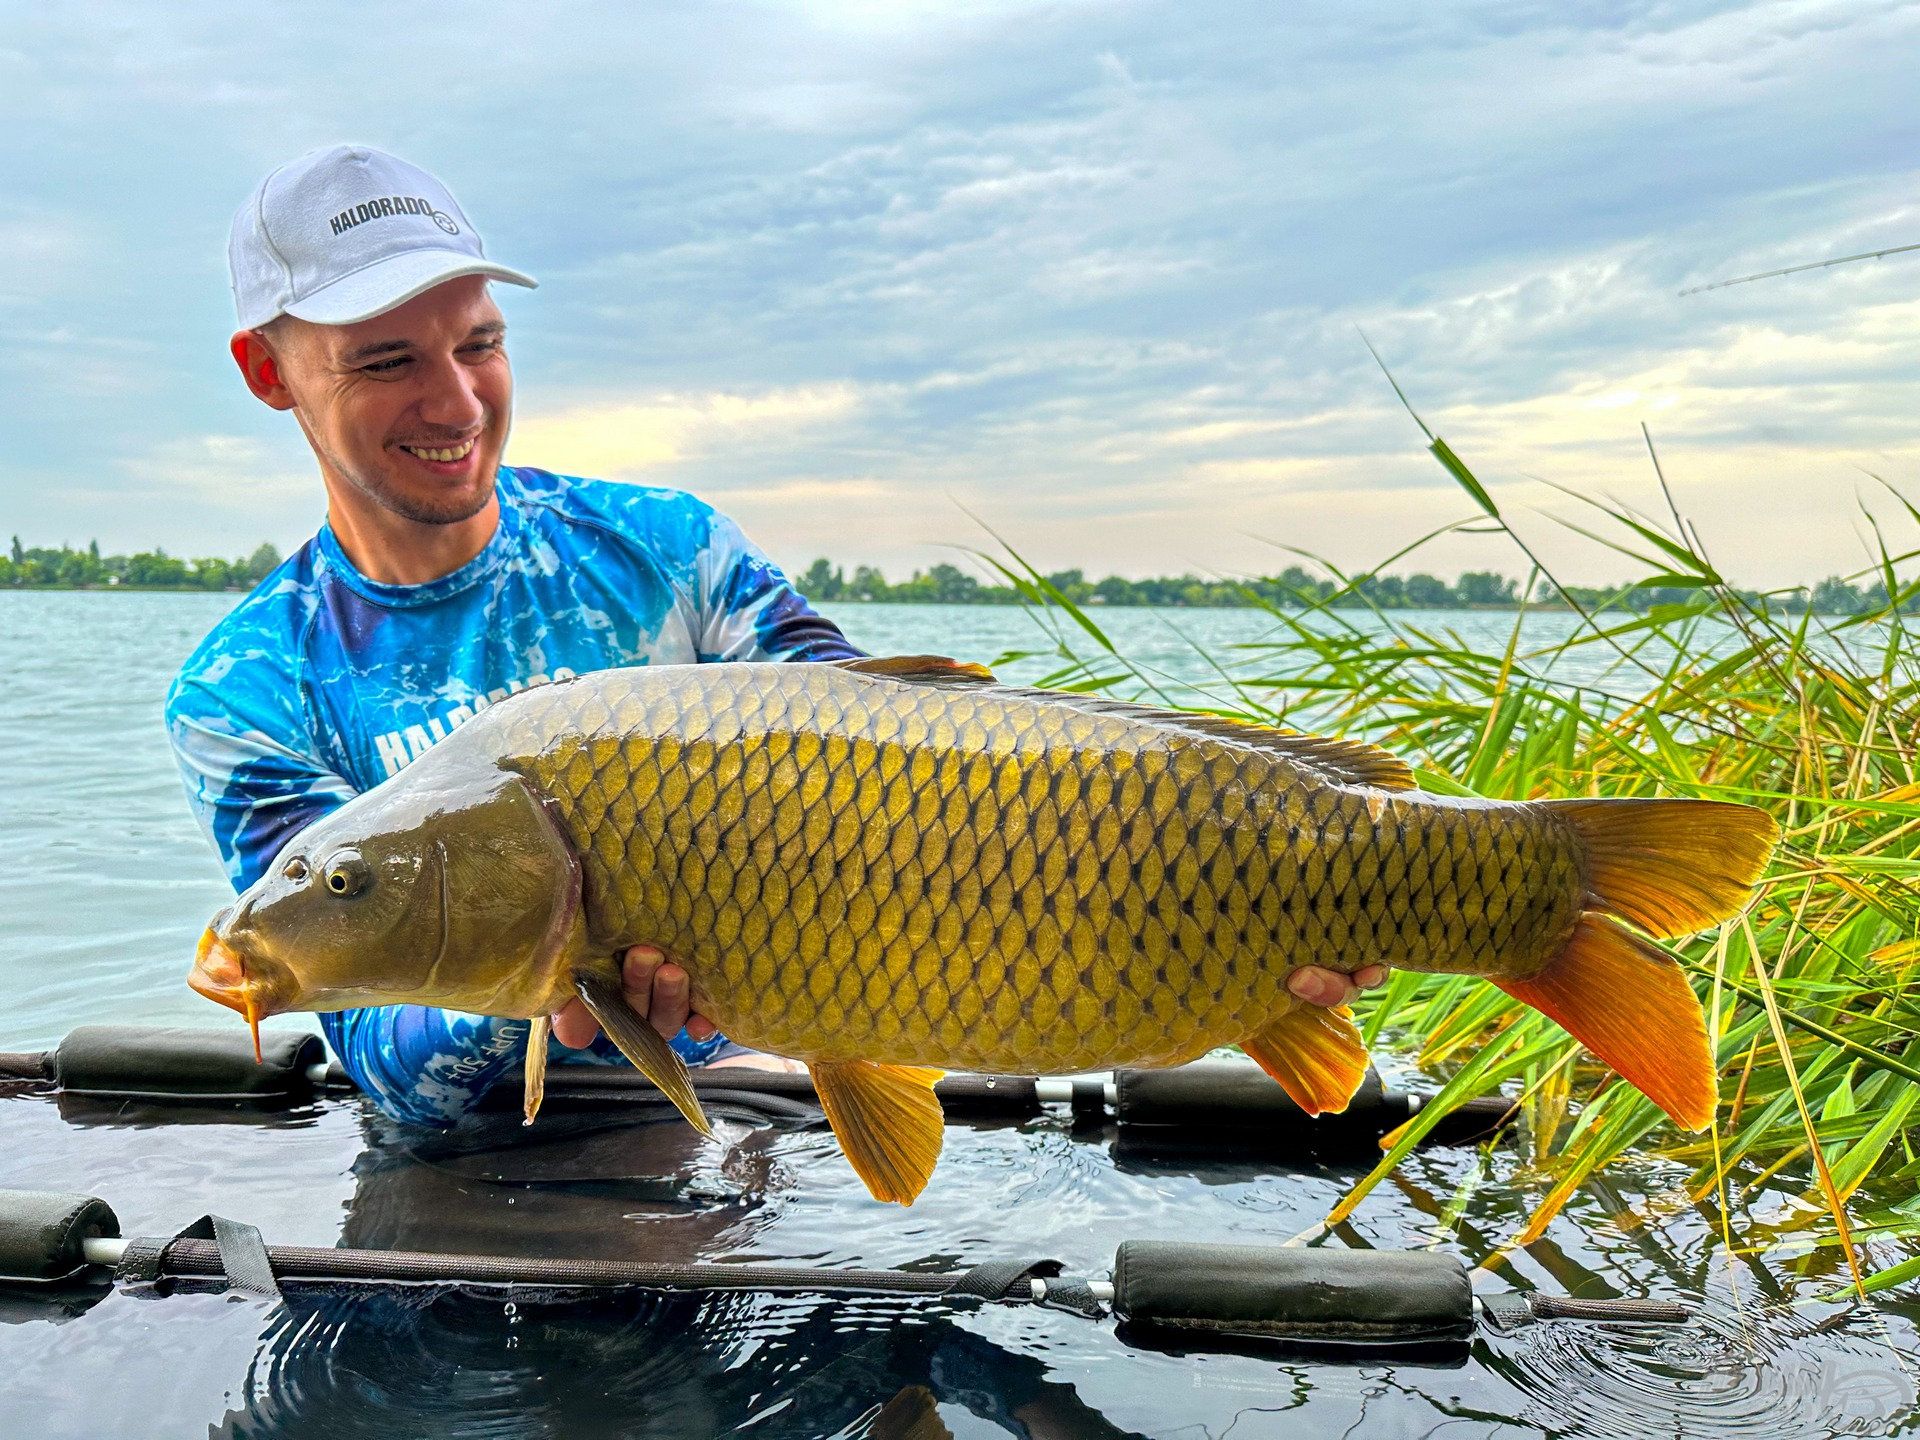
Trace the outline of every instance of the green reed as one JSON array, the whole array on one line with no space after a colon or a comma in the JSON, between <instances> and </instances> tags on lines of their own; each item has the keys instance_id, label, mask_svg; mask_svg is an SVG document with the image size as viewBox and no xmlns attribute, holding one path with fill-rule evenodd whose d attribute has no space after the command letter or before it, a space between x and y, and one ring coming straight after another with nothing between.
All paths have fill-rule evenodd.
<instances>
[{"instance_id":1,"label":"green reed","mask_svg":"<svg viewBox=\"0 0 1920 1440\"><path fill-rule=\"evenodd\" d=\"M1020 590L1050 634L1058 668L1041 684L1103 690L1373 740L1409 760L1426 789L1512 800L1567 796L1690 796L1757 803L1778 817L1785 837L1746 917L1669 949L1694 975L1717 1045L1723 1103L1713 1132L1689 1137L1541 1015L1474 978L1399 973L1360 1010L1369 1042L1386 1037L1443 1081L1435 1098L1385 1144L1382 1158L1328 1219L1341 1221L1455 1104L1496 1092L1518 1097L1532 1150L1525 1178L1539 1190L1532 1218L1513 1243L1535 1240L1581 1185L1628 1149L1649 1150L1691 1164L1690 1198L1725 1227L1729 1248L1807 1251L1804 1264L1868 1292L1920 1278L1917 1132L1920 1128L1920 770L1920 667L1899 608L1920 586L1896 574L1907 555L1882 547L1864 576L1881 581L1888 603L1876 613L1844 617L1790 615L1727 586L1677 506L1660 522L1599 502L1580 531L1644 566L1644 584L1683 589L1691 598L1644 613L1580 607L1513 529L1489 492L1444 442L1427 431L1431 451L1479 510L1462 528L1503 532L1523 552L1537 582L1577 613L1569 638L1536 645L1518 613L1503 648L1493 654L1428 616L1366 608L1359 577L1326 567L1339 585L1332 597L1294 609L1259 601L1273 622L1265 639L1204 655L1214 678L1199 695L1121 654L1090 615L1015 553L987 561ZM1806 1202L1778 1223L1735 1234L1727 1215L1764 1185L1803 1184ZM1574 684L1568 673L1602 673L1601 680Z\"/></svg>"}]
</instances>

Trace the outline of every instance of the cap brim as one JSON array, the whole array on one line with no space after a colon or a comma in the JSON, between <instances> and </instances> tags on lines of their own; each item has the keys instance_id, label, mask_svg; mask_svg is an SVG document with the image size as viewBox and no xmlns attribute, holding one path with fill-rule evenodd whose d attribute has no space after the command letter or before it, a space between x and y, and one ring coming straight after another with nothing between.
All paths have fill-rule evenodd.
<instances>
[{"instance_id":1,"label":"cap brim","mask_svg":"<svg viewBox=\"0 0 1920 1440\"><path fill-rule=\"evenodd\" d=\"M462 277L477 275L535 289L538 282L520 271L458 251L412 251L388 258L342 277L285 308L284 312L317 324L340 325L357 323L390 311L443 282Z\"/></svg>"}]
</instances>

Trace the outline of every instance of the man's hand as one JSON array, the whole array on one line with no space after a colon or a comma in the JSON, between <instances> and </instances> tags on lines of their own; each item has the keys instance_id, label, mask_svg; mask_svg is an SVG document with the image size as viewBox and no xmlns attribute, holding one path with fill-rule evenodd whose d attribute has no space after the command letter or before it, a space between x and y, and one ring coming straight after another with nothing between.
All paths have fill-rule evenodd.
<instances>
[{"instance_id":1,"label":"man's hand","mask_svg":"<svg viewBox=\"0 0 1920 1440\"><path fill-rule=\"evenodd\" d=\"M626 950L622 958L622 984L626 1001L638 1016L648 1021L663 1038L670 1039L684 1027L693 1040L707 1040L717 1029L709 1019L691 1012L689 979L685 971L652 946L634 946ZM599 1027L580 1000L574 999L552 1017L554 1037L571 1048L586 1048L599 1035Z\"/></svg>"},{"instance_id":2,"label":"man's hand","mask_svg":"<svg viewBox=\"0 0 1920 1440\"><path fill-rule=\"evenodd\" d=\"M1328 1007L1354 1004L1362 991L1375 989L1385 984L1391 972L1385 965L1369 965L1349 975L1317 966L1303 967L1293 972L1288 980L1288 989L1296 998L1309 1003Z\"/></svg>"},{"instance_id":3,"label":"man's hand","mask_svg":"<svg viewBox=\"0 0 1920 1440\"><path fill-rule=\"evenodd\" d=\"M622 987L629 1006L669 1041L683 1026L694 1040L704 1040L717 1033L712 1021L691 1011L689 979L685 971L655 947L637 946L628 948L622 956ZM577 998L553 1016L553 1036L572 1048L583 1048L594 1042L600 1028ZM787 1072L802 1072L806 1067L800 1062L761 1052L735 1053L709 1063L709 1069L734 1067Z\"/></svg>"}]
</instances>

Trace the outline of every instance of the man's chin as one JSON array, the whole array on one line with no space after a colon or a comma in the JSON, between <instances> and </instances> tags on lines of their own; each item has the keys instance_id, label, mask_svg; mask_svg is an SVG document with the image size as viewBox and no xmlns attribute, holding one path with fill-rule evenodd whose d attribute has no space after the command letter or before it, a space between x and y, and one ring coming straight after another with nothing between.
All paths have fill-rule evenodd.
<instances>
[{"instance_id":1,"label":"man's chin","mask_svg":"<svg viewBox=\"0 0 1920 1440\"><path fill-rule=\"evenodd\" d=\"M418 524L440 526L459 524L474 517L484 510L494 495L495 469L489 468L484 479L437 487L416 483L400 483L391 477L383 477L379 485L365 487L382 506L402 518Z\"/></svg>"}]
</instances>

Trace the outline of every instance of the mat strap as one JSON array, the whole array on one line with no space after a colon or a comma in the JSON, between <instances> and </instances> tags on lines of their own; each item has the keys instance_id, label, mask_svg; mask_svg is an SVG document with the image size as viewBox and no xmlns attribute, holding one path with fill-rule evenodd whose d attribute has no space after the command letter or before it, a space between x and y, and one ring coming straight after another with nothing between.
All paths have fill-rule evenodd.
<instances>
[{"instance_id":1,"label":"mat strap","mask_svg":"<svg viewBox=\"0 0 1920 1440\"><path fill-rule=\"evenodd\" d=\"M167 1249L177 1240L212 1240L216 1246L229 1290L278 1302L283 1300L264 1242L258 1228L212 1214L203 1216L165 1239L136 1239L128 1243L115 1273L117 1279L151 1283L163 1275Z\"/></svg>"}]
</instances>

